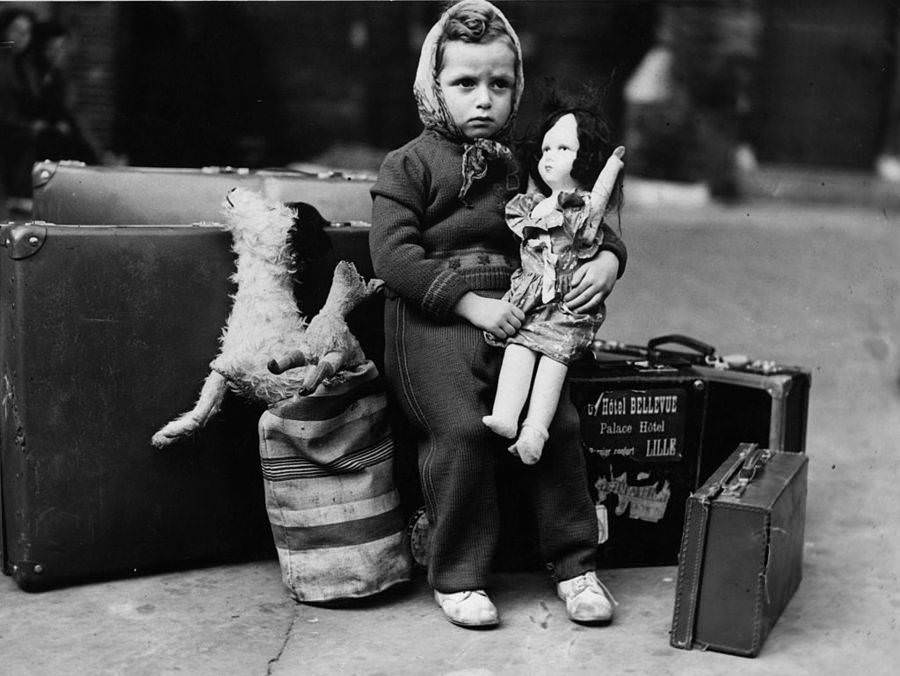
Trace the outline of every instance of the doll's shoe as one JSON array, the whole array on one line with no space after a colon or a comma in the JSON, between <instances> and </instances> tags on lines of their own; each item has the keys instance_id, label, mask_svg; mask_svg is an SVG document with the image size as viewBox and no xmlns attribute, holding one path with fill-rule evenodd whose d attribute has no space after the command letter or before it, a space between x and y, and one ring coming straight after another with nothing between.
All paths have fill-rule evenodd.
<instances>
[{"instance_id":1,"label":"doll's shoe","mask_svg":"<svg viewBox=\"0 0 900 676\"><path fill-rule=\"evenodd\" d=\"M541 426L531 423L526 420L523 424L516 442L508 449L510 452L519 456L523 463L530 465L537 463L541 456L544 445L549 437L548 431Z\"/></svg>"},{"instance_id":2,"label":"doll's shoe","mask_svg":"<svg viewBox=\"0 0 900 676\"><path fill-rule=\"evenodd\" d=\"M449 621L459 626L473 628L493 627L499 624L499 616L496 608L489 598L484 590L475 590L450 593L444 593L434 590L434 596Z\"/></svg>"},{"instance_id":3,"label":"doll's shoe","mask_svg":"<svg viewBox=\"0 0 900 676\"><path fill-rule=\"evenodd\" d=\"M595 571L589 571L579 576L559 582L557 586L557 593L560 598L565 601L567 614L570 620L579 623L593 624L600 623L607 623L612 620L614 613L614 607L617 603L609 591L597 577Z\"/></svg>"},{"instance_id":4,"label":"doll's shoe","mask_svg":"<svg viewBox=\"0 0 900 676\"><path fill-rule=\"evenodd\" d=\"M505 421L498 416L490 415L482 417L482 421L487 427L500 436L511 439L515 438L517 429L516 424Z\"/></svg>"}]
</instances>

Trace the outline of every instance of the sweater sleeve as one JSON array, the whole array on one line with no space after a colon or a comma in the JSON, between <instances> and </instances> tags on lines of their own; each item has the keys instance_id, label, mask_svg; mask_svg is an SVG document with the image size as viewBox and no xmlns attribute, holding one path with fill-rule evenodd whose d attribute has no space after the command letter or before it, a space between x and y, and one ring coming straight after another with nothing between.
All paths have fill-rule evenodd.
<instances>
[{"instance_id":1,"label":"sweater sleeve","mask_svg":"<svg viewBox=\"0 0 900 676\"><path fill-rule=\"evenodd\" d=\"M379 172L378 179L372 188L373 202L372 226L369 238L370 251L375 272L393 292L416 305L426 315L437 321L446 322L451 318L455 304L471 288L463 277L437 260L428 258L421 238L430 173L427 168L415 154L398 151L387 156Z\"/></svg>"},{"instance_id":2,"label":"sweater sleeve","mask_svg":"<svg viewBox=\"0 0 900 676\"><path fill-rule=\"evenodd\" d=\"M621 278L625 270L627 259L627 249L625 243L618 235L606 222L602 222L601 227L603 235L603 239L599 249L601 251L605 250L613 253L619 259L619 266L617 278Z\"/></svg>"}]
</instances>

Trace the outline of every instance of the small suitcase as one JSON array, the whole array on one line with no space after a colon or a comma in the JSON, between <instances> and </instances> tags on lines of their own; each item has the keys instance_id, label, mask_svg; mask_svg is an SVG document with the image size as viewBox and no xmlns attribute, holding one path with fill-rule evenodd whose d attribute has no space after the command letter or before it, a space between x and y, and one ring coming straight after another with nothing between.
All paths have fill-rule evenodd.
<instances>
[{"instance_id":1,"label":"small suitcase","mask_svg":"<svg viewBox=\"0 0 900 676\"><path fill-rule=\"evenodd\" d=\"M741 444L704 485L689 498L681 550L671 635L672 647L687 649L695 647L746 656L757 656L764 641L799 585L802 575L808 458L802 454L774 452L758 448L756 444Z\"/></svg>"},{"instance_id":2,"label":"small suitcase","mask_svg":"<svg viewBox=\"0 0 900 676\"><path fill-rule=\"evenodd\" d=\"M200 432L167 451L153 450L148 440L165 421L192 407L219 346L218 340L230 309L231 275L234 269L230 235L218 226L63 226L32 223L3 227L1 236L6 249L0 255L0 401L3 407L0 422L0 552L3 569L25 590L39 590L70 583L209 564L274 556L259 467L257 425L262 409L234 396L226 397L224 409ZM367 228L327 228L339 257L356 256L366 240Z\"/></svg>"},{"instance_id":3,"label":"small suitcase","mask_svg":"<svg viewBox=\"0 0 900 676\"><path fill-rule=\"evenodd\" d=\"M141 167L98 167L70 161L35 163L33 174L33 219L59 224L150 224L161 225L219 221L222 217L222 203L225 195L233 186L259 191L269 199L287 202L306 202L314 205L327 220L335 222L369 221L371 217L371 197L369 191L375 178L365 174L347 174L340 172L311 173L285 170L269 171L211 167L196 169Z\"/></svg>"},{"instance_id":4,"label":"small suitcase","mask_svg":"<svg viewBox=\"0 0 900 676\"><path fill-rule=\"evenodd\" d=\"M681 537L686 497L710 476L737 444L747 440L769 446L774 451L804 452L810 375L807 370L761 361L731 366L717 355L714 348L693 338L675 335L652 339L645 347L599 340L594 359L574 364L569 377L574 404L579 412L591 492L596 502L600 533L599 562L606 567L676 564ZM670 344L687 349L665 350L661 346Z\"/></svg>"}]
</instances>

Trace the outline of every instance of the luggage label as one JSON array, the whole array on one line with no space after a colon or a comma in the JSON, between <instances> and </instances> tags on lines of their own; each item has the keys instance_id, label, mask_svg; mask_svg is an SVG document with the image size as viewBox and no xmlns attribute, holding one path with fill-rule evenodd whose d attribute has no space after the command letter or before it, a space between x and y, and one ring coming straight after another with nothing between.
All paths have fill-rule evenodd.
<instances>
[{"instance_id":1,"label":"luggage label","mask_svg":"<svg viewBox=\"0 0 900 676\"><path fill-rule=\"evenodd\" d=\"M593 399L588 401L581 412L582 439L587 453L604 458L615 456L627 457L640 462L673 462L683 459L687 404L687 393L681 388L640 390L634 389L609 389L598 392Z\"/></svg>"}]
</instances>

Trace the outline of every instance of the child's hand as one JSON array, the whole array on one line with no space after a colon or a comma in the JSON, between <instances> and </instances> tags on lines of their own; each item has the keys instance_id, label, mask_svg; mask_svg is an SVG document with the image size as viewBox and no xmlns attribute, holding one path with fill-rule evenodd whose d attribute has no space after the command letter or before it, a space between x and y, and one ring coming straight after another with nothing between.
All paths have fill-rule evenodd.
<instances>
[{"instance_id":1,"label":"child's hand","mask_svg":"<svg viewBox=\"0 0 900 676\"><path fill-rule=\"evenodd\" d=\"M581 265L573 274L571 290L563 297L565 305L573 312L586 314L597 310L605 298L612 290L617 280L619 261L615 254L606 250L602 250L597 257Z\"/></svg>"},{"instance_id":2,"label":"child's hand","mask_svg":"<svg viewBox=\"0 0 900 676\"><path fill-rule=\"evenodd\" d=\"M456 313L478 328L490 333L495 337L502 340L515 334L519 329L525 317L524 312L513 304L503 300L484 297L472 292L467 292L457 303L454 309Z\"/></svg>"}]
</instances>

